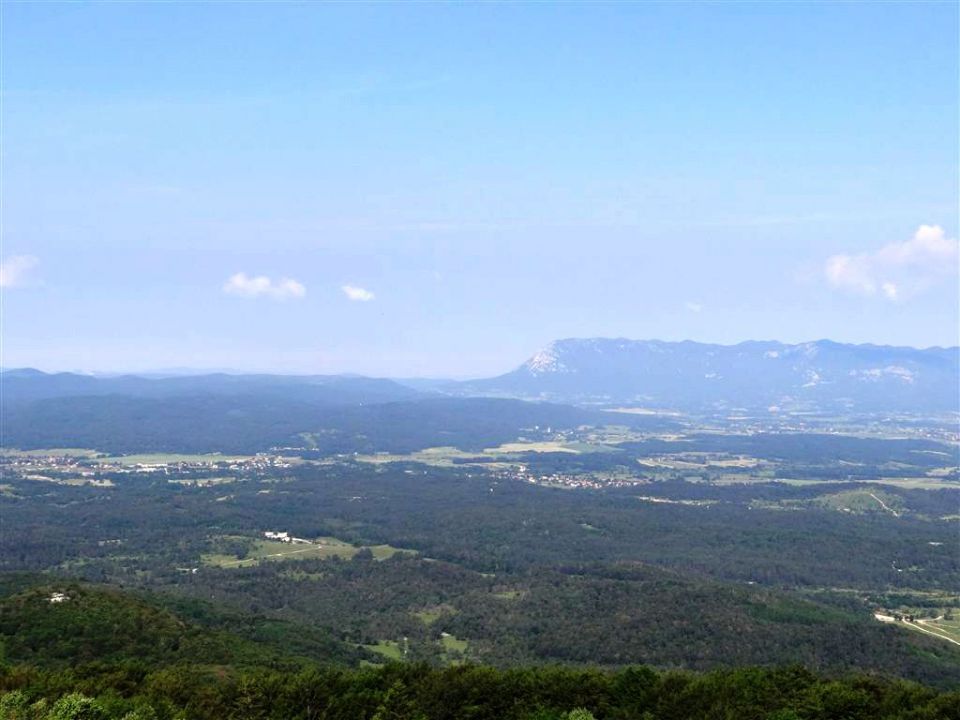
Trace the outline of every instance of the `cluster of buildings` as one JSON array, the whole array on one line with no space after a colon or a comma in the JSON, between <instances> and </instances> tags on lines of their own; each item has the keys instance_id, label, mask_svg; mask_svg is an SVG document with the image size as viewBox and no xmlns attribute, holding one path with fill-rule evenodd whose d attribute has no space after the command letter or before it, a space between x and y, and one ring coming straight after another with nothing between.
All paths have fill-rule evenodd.
<instances>
[{"instance_id":1,"label":"cluster of buildings","mask_svg":"<svg viewBox=\"0 0 960 720\"><path fill-rule=\"evenodd\" d=\"M497 477L504 479L551 487L557 487L569 489L598 489L630 486L649 482L643 478L637 477L602 478L589 474L539 473L533 472L525 465L520 465L497 474Z\"/></svg>"},{"instance_id":2,"label":"cluster of buildings","mask_svg":"<svg viewBox=\"0 0 960 720\"><path fill-rule=\"evenodd\" d=\"M265 531L263 534L266 539L285 543L300 544L313 544L311 540L290 536L288 532L282 531Z\"/></svg>"},{"instance_id":3,"label":"cluster of buildings","mask_svg":"<svg viewBox=\"0 0 960 720\"><path fill-rule=\"evenodd\" d=\"M293 463L292 459L279 455L259 454L245 458L228 458L218 459L217 455L198 456L194 459L177 459L169 461L137 462L124 462L123 456L86 455L58 455L18 454L13 453L0 456L0 464L21 474L44 472L53 472L79 478L92 478L98 473L155 473L166 474L199 471L217 470L239 472L291 468Z\"/></svg>"}]
</instances>

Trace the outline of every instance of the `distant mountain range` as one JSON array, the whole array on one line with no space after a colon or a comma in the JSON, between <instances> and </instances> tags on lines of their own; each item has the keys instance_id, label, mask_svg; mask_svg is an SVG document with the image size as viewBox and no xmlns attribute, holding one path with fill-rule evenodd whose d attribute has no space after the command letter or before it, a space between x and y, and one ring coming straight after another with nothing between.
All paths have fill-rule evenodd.
<instances>
[{"instance_id":1,"label":"distant mountain range","mask_svg":"<svg viewBox=\"0 0 960 720\"><path fill-rule=\"evenodd\" d=\"M513 440L523 433L538 439L542 428L574 428L581 425L611 423L666 429L675 425L671 420L618 415L592 409L506 398L471 398L416 390L391 380L344 376L201 375L186 377L93 376L22 369L1 372L3 445L17 448L80 447L112 452L165 451L190 452L258 452L278 446L305 447L322 454L384 451L403 452L444 444L477 451Z\"/></svg>"},{"instance_id":2,"label":"distant mountain range","mask_svg":"<svg viewBox=\"0 0 960 720\"><path fill-rule=\"evenodd\" d=\"M896 412L939 412L960 410L960 348L917 348L843 344L825 340L799 344L751 341L729 346L690 342L673 342L596 338L558 340L534 355L516 370L498 377L450 385L442 389L464 395L506 396L581 404L623 405L686 411L781 410L842 410Z\"/></svg>"},{"instance_id":3,"label":"distant mountain range","mask_svg":"<svg viewBox=\"0 0 960 720\"><path fill-rule=\"evenodd\" d=\"M168 413L190 415L189 407L205 408L206 421L216 423L220 413L251 418L260 414L275 432L295 418L306 426L347 424L357 433L368 421L377 426L410 420L432 426L425 416L469 415L471 406L444 401L474 398L505 398L601 408L621 407L712 414L800 412L942 413L960 411L960 348L915 348L844 344L828 341L793 344L752 341L730 346L698 343L596 338L557 340L506 375L473 381L394 380L342 375L330 376L238 375L219 373L188 376L148 377L132 375L98 376L19 369L0 371L0 383L9 439L30 420L49 428L53 417L69 425L72 411L83 409L88 421L102 413L110 426L124 413L140 413L150 402L155 418ZM528 411L506 405L474 405L477 416L471 426L480 426L491 413L500 422L508 415L528 417ZM536 414L547 424L557 425L560 418L573 423L574 415L543 406ZM347 409L397 404L407 408L359 412ZM253 437L257 422L245 430Z\"/></svg>"},{"instance_id":4,"label":"distant mountain range","mask_svg":"<svg viewBox=\"0 0 960 720\"><path fill-rule=\"evenodd\" d=\"M284 399L321 405L346 405L380 403L412 399L424 395L420 391L390 380L341 375L327 376L316 375L298 376L258 374L238 375L220 373L166 377L148 377L133 375L99 376L70 373L46 373L32 369L14 369L0 373L4 405L38 400L66 397L122 396L140 398L172 398L203 395Z\"/></svg>"}]
</instances>

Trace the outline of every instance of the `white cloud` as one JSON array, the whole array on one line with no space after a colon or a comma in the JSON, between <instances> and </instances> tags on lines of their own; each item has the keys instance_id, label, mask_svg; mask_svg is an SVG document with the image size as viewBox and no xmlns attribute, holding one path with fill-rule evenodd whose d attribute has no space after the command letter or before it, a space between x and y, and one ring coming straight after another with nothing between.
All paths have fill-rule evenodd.
<instances>
[{"instance_id":1,"label":"white cloud","mask_svg":"<svg viewBox=\"0 0 960 720\"><path fill-rule=\"evenodd\" d=\"M692 312L696 313L700 313L703 309L703 305L696 302L689 301L685 303L686 309Z\"/></svg>"},{"instance_id":2,"label":"white cloud","mask_svg":"<svg viewBox=\"0 0 960 720\"><path fill-rule=\"evenodd\" d=\"M348 299L352 301L367 302L375 299L375 294L372 292L360 287L348 285L343 285L341 289Z\"/></svg>"},{"instance_id":3,"label":"white cloud","mask_svg":"<svg viewBox=\"0 0 960 720\"><path fill-rule=\"evenodd\" d=\"M306 287L298 281L288 278L280 278L275 281L266 276L249 276L245 273L240 272L231 276L223 286L223 292L244 297L254 298L263 296L281 300L292 298L301 298L306 295Z\"/></svg>"},{"instance_id":4,"label":"white cloud","mask_svg":"<svg viewBox=\"0 0 960 720\"><path fill-rule=\"evenodd\" d=\"M20 286L24 284L28 274L39 262L36 257L27 255L20 255L9 257L0 263L0 287L7 288Z\"/></svg>"},{"instance_id":5,"label":"white cloud","mask_svg":"<svg viewBox=\"0 0 960 720\"><path fill-rule=\"evenodd\" d=\"M948 277L957 277L960 258L960 244L957 239L947 238L941 226L921 225L910 240L889 244L874 252L853 255L843 254L835 255L827 259L824 270L828 282L835 288L866 296L875 296L879 293L885 298L895 301L921 292L939 280Z\"/></svg>"}]
</instances>

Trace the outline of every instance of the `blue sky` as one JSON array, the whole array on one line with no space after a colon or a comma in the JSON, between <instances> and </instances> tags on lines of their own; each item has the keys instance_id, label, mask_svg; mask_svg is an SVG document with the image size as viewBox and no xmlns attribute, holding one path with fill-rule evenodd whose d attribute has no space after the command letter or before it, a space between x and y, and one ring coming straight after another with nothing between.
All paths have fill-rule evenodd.
<instances>
[{"instance_id":1,"label":"blue sky","mask_svg":"<svg viewBox=\"0 0 960 720\"><path fill-rule=\"evenodd\" d=\"M129 370L182 367L409 376L472 376L507 371L555 337L606 336L735 342L746 339L819 339L928 346L958 344L958 12L956 3L488 4L3 3L3 365L50 369Z\"/></svg>"}]
</instances>

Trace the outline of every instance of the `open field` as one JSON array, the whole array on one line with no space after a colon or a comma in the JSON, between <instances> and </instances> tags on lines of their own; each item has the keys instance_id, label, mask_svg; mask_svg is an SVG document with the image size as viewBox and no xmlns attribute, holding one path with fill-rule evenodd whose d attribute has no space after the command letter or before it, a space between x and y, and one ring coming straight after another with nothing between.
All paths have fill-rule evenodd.
<instances>
[{"instance_id":1,"label":"open field","mask_svg":"<svg viewBox=\"0 0 960 720\"><path fill-rule=\"evenodd\" d=\"M960 483L927 477L905 478L892 478L886 477L866 479L817 479L768 477L739 473L735 474L726 474L712 478L710 482L717 485L754 484L776 483L800 487L804 486L819 485L824 486L855 483L867 485L883 485L907 489L930 490L953 489L960 489Z\"/></svg>"},{"instance_id":2,"label":"open field","mask_svg":"<svg viewBox=\"0 0 960 720\"><path fill-rule=\"evenodd\" d=\"M424 625L430 626L442 617L454 615L458 612L452 605L442 605L424 609L413 613Z\"/></svg>"},{"instance_id":3,"label":"open field","mask_svg":"<svg viewBox=\"0 0 960 720\"><path fill-rule=\"evenodd\" d=\"M826 508L847 512L863 513L868 512L886 512L898 518L903 511L903 501L897 496L879 491L875 492L867 490L854 490L850 491L819 496L812 502Z\"/></svg>"},{"instance_id":4,"label":"open field","mask_svg":"<svg viewBox=\"0 0 960 720\"><path fill-rule=\"evenodd\" d=\"M379 654L388 660L393 661L399 661L403 659L404 652L399 642L387 640L380 640L375 644L365 645L361 646L366 649Z\"/></svg>"},{"instance_id":5,"label":"open field","mask_svg":"<svg viewBox=\"0 0 960 720\"><path fill-rule=\"evenodd\" d=\"M325 537L316 539L308 543L286 543L275 540L256 540L245 558L223 554L213 553L201 555L203 565L225 568L247 567L257 565L262 561L317 559L325 559L335 557L350 559L363 549L369 549L377 560L387 559L397 553L412 553L413 551L382 545L358 547L334 538Z\"/></svg>"},{"instance_id":6,"label":"open field","mask_svg":"<svg viewBox=\"0 0 960 720\"><path fill-rule=\"evenodd\" d=\"M234 455L223 455L218 453L206 454L153 453L152 453L114 456L100 458L102 462L124 465L159 465L183 463L196 464L212 464L250 460L252 456Z\"/></svg>"},{"instance_id":7,"label":"open field","mask_svg":"<svg viewBox=\"0 0 960 720\"><path fill-rule=\"evenodd\" d=\"M939 633L948 638L960 643L960 617L955 617L948 620L942 617L935 619L922 619L918 622L926 628Z\"/></svg>"},{"instance_id":8,"label":"open field","mask_svg":"<svg viewBox=\"0 0 960 720\"><path fill-rule=\"evenodd\" d=\"M463 653L465 652L468 646L468 641L459 639L453 635L444 632L441 636L441 643L446 651L450 652Z\"/></svg>"},{"instance_id":9,"label":"open field","mask_svg":"<svg viewBox=\"0 0 960 720\"><path fill-rule=\"evenodd\" d=\"M234 483L238 481L238 477L227 476L222 477L202 478L181 478L169 479L168 482L175 484L187 486L206 487L217 485Z\"/></svg>"},{"instance_id":10,"label":"open field","mask_svg":"<svg viewBox=\"0 0 960 720\"><path fill-rule=\"evenodd\" d=\"M462 663L468 647L468 641L458 638L451 634L445 632L441 633L440 644L443 649L443 661L448 664L453 665L457 665Z\"/></svg>"},{"instance_id":11,"label":"open field","mask_svg":"<svg viewBox=\"0 0 960 720\"><path fill-rule=\"evenodd\" d=\"M641 441L649 438L649 433L638 431L630 427L619 425L603 425L579 430L576 435L581 441L593 444L615 446L620 443Z\"/></svg>"},{"instance_id":12,"label":"open field","mask_svg":"<svg viewBox=\"0 0 960 720\"><path fill-rule=\"evenodd\" d=\"M680 412L669 410L653 408L635 407L615 407L604 409L608 412L646 416L660 416L677 417L682 416Z\"/></svg>"},{"instance_id":13,"label":"open field","mask_svg":"<svg viewBox=\"0 0 960 720\"><path fill-rule=\"evenodd\" d=\"M882 622L892 624L924 634L928 636L936 637L947 642L960 646L960 638L956 621L947 621L946 626L940 624L944 622L941 618L933 619L917 619L912 621L905 619L901 619L881 613L876 613L875 618Z\"/></svg>"},{"instance_id":14,"label":"open field","mask_svg":"<svg viewBox=\"0 0 960 720\"><path fill-rule=\"evenodd\" d=\"M577 454L582 451L570 446L568 443L559 441L525 442L516 442L504 443L497 447L493 448L487 448L483 452L488 455L503 455L530 452L543 453L560 452Z\"/></svg>"},{"instance_id":15,"label":"open field","mask_svg":"<svg viewBox=\"0 0 960 720\"><path fill-rule=\"evenodd\" d=\"M659 458L643 458L636 461L641 467L655 469L678 470L705 469L707 466L701 463L693 462L685 460L673 459L668 460Z\"/></svg>"},{"instance_id":16,"label":"open field","mask_svg":"<svg viewBox=\"0 0 960 720\"><path fill-rule=\"evenodd\" d=\"M755 468L761 465L764 461L750 456L720 457L704 453L685 453L681 455L637 458L637 463L643 466L676 470L681 469L737 468Z\"/></svg>"},{"instance_id":17,"label":"open field","mask_svg":"<svg viewBox=\"0 0 960 720\"><path fill-rule=\"evenodd\" d=\"M681 505L695 507L706 507L717 504L717 500L701 500L679 499L672 499L661 497L641 496L637 496L637 499L642 502L660 504Z\"/></svg>"},{"instance_id":18,"label":"open field","mask_svg":"<svg viewBox=\"0 0 960 720\"><path fill-rule=\"evenodd\" d=\"M92 458L102 454L95 450L80 448L55 448L31 450L22 450L10 448L4 448L0 450L0 456L7 456L30 457L40 458L47 457L61 457Z\"/></svg>"},{"instance_id":19,"label":"open field","mask_svg":"<svg viewBox=\"0 0 960 720\"><path fill-rule=\"evenodd\" d=\"M907 489L925 489L929 490L946 489L960 489L960 482L952 481L944 481L926 477L898 478L881 477L867 482L878 484L885 485Z\"/></svg>"},{"instance_id":20,"label":"open field","mask_svg":"<svg viewBox=\"0 0 960 720\"><path fill-rule=\"evenodd\" d=\"M356 455L352 458L359 462L375 464L381 464L401 462L413 462L440 467L450 467L454 465L454 459L465 461L479 457L479 453L470 453L451 447L434 447L406 454L397 454L383 453L360 455Z\"/></svg>"},{"instance_id":21,"label":"open field","mask_svg":"<svg viewBox=\"0 0 960 720\"><path fill-rule=\"evenodd\" d=\"M53 477L37 474L23 475L23 479L32 481L45 482L69 486L82 486L87 485L95 487L113 487L114 483L108 479L97 479L90 477Z\"/></svg>"},{"instance_id":22,"label":"open field","mask_svg":"<svg viewBox=\"0 0 960 720\"><path fill-rule=\"evenodd\" d=\"M488 461L491 457L503 459L506 466L517 455L525 453L565 453L573 455L584 453L603 452L616 452L615 448L601 442L561 441L546 441L536 442L516 441L485 449L481 452L469 452L451 447L433 447L405 454L380 453L355 455L352 460L365 463L380 464L403 462L413 462L440 467L448 467L458 464L468 463L472 460L482 462L486 468L496 465Z\"/></svg>"},{"instance_id":23,"label":"open field","mask_svg":"<svg viewBox=\"0 0 960 720\"><path fill-rule=\"evenodd\" d=\"M588 450L576 448L577 443L568 443L557 441L533 442L519 442L505 443L497 447L485 449L481 452L468 452L452 447L434 447L406 454L396 454L382 453L353 456L356 461L374 463L415 462L437 466L452 466L455 459L465 463L471 460L487 461L490 456L510 456L527 452L549 453L556 452L575 454ZM589 446L578 444L584 448L609 449L604 446Z\"/></svg>"}]
</instances>

